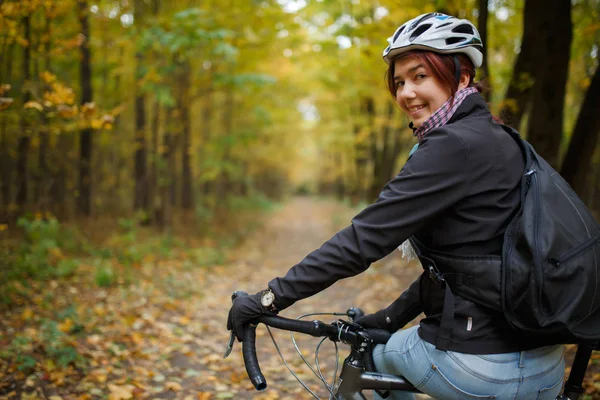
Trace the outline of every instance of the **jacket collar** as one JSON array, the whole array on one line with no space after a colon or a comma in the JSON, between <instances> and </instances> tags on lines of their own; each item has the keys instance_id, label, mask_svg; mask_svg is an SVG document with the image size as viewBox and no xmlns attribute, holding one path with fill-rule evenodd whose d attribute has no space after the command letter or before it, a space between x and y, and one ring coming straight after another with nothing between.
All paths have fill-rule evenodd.
<instances>
[{"instance_id":1,"label":"jacket collar","mask_svg":"<svg viewBox=\"0 0 600 400\"><path fill-rule=\"evenodd\" d=\"M467 117L487 115L491 115L490 111L486 103L484 98L478 93L474 93L466 97L450 119L446 124L450 124L457 121Z\"/></svg>"}]
</instances>

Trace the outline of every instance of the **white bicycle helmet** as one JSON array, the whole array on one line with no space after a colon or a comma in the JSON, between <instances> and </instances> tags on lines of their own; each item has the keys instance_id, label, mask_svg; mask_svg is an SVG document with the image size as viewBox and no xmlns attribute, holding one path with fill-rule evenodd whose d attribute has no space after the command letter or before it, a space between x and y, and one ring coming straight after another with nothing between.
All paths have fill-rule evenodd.
<instances>
[{"instance_id":1,"label":"white bicycle helmet","mask_svg":"<svg viewBox=\"0 0 600 400\"><path fill-rule=\"evenodd\" d=\"M427 50L443 54L464 53L470 58L476 68L481 67L483 55L483 46L479 33L473 24L465 19L460 19L440 13L427 13L419 16L407 22L398 28L392 37L387 39L389 46L383 51L383 57L388 66L395 56L411 50Z\"/></svg>"}]
</instances>

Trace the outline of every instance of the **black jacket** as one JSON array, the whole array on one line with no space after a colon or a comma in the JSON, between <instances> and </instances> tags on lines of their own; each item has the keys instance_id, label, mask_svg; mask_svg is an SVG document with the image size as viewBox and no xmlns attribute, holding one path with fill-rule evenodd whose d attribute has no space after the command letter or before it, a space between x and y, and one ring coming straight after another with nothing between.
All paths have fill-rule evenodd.
<instances>
[{"instance_id":1,"label":"black jacket","mask_svg":"<svg viewBox=\"0 0 600 400\"><path fill-rule=\"evenodd\" d=\"M276 297L275 305L281 309L328 287L338 280L356 275L364 271L374 262L384 257L413 235L427 247L455 255L500 255L505 228L519 205L520 185L524 164L521 152L516 143L492 117L483 98L477 93L466 98L447 124L428 133L416 151L410 157L398 175L386 185L376 201L353 218L352 224L338 233L288 271L285 277L273 279L269 284ZM502 314L496 311L457 297L455 301L454 328L450 350L468 353L501 353L531 348L539 346L512 331ZM421 321L419 333L424 340L435 344L445 294L439 284L423 275L405 291L395 303L393 319L395 327L401 327L424 311L426 317Z\"/></svg>"}]
</instances>

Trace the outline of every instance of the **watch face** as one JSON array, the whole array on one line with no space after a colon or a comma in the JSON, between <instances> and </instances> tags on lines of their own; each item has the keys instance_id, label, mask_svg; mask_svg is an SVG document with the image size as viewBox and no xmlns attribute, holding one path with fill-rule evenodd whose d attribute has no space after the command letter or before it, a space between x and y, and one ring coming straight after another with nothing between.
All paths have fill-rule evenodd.
<instances>
[{"instance_id":1,"label":"watch face","mask_svg":"<svg viewBox=\"0 0 600 400\"><path fill-rule=\"evenodd\" d=\"M272 292L268 291L267 291L265 292L264 292L261 298L261 303L264 307L268 307L271 306L275 298L274 294Z\"/></svg>"}]
</instances>

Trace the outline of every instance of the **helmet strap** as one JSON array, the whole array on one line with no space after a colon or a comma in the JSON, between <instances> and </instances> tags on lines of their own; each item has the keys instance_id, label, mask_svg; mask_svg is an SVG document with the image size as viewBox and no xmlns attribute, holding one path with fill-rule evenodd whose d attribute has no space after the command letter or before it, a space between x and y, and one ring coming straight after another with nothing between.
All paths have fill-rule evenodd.
<instances>
[{"instance_id":1,"label":"helmet strap","mask_svg":"<svg viewBox=\"0 0 600 400\"><path fill-rule=\"evenodd\" d=\"M460 62L458 58L454 53L453 56L453 57L455 69L455 77L457 84L457 88L460 83Z\"/></svg>"}]
</instances>

